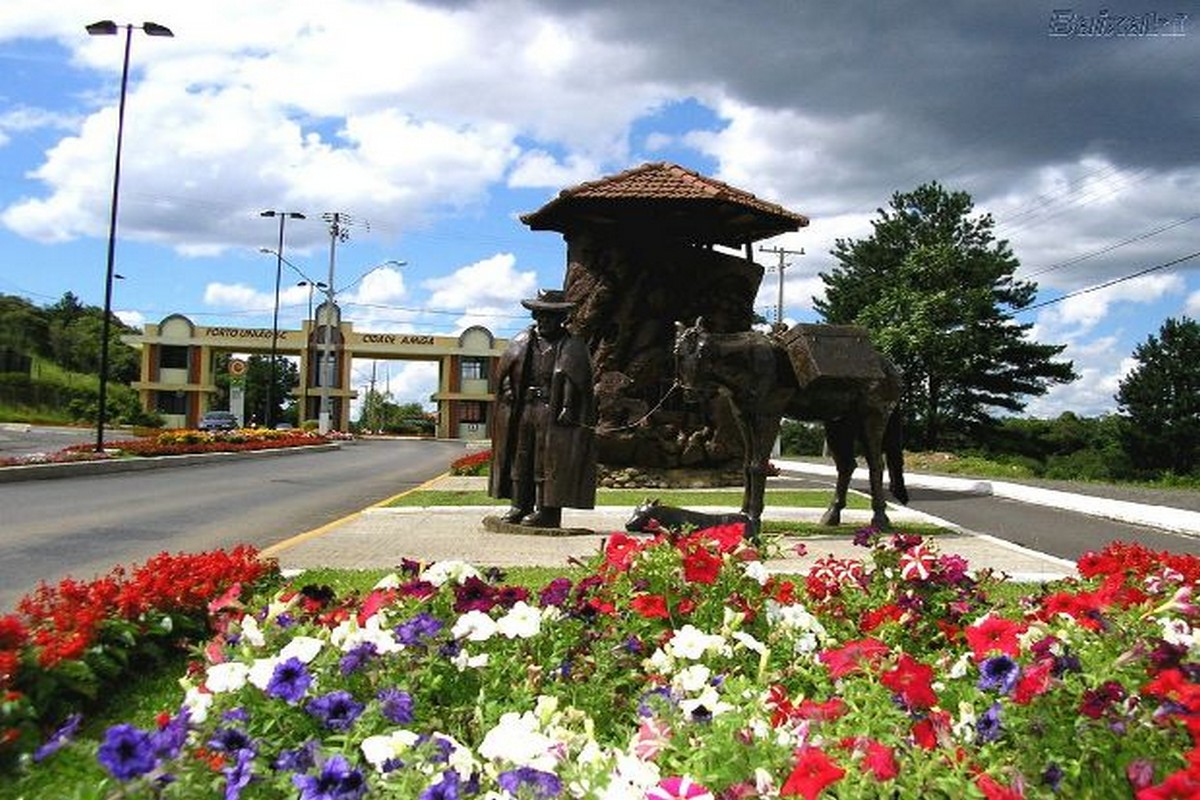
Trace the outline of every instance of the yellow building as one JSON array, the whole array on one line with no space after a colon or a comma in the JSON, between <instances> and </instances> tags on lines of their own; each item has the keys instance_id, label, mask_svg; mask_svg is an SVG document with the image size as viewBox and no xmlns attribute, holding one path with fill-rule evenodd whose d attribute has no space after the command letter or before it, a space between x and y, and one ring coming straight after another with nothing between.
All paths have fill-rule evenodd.
<instances>
[{"instance_id":1,"label":"yellow building","mask_svg":"<svg viewBox=\"0 0 1200 800\"><path fill-rule=\"evenodd\" d=\"M290 391L300 408L300 419L319 419L320 412L327 409L330 428L348 431L351 402L358 394L349 383L353 358L438 362L439 368L438 390L430 399L437 404L437 438L487 439L496 362L508 342L495 338L488 329L474 325L455 337L404 333L368 333L355 331L352 323L341 320L339 309L334 305L333 323L326 340L325 303L317 309L315 323L305 319L300 330L279 329L275 347L278 356L299 356L299 385ZM131 386L139 392L143 408L161 414L169 427L194 427L204 412L210 409L218 391L213 368L219 353L271 354L272 329L197 325L184 315L172 314L157 324L145 324L143 333L124 336L123 341L141 349L141 377Z\"/></svg>"}]
</instances>

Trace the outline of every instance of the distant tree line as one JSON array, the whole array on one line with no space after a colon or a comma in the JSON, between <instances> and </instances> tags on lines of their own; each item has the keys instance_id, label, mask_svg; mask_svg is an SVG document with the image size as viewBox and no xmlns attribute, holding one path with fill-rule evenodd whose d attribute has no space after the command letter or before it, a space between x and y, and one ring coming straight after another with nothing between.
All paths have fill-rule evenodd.
<instances>
[{"instance_id":1,"label":"distant tree line","mask_svg":"<svg viewBox=\"0 0 1200 800\"><path fill-rule=\"evenodd\" d=\"M98 417L98 389L103 309L85 305L69 291L58 302L40 307L20 297L0 294L0 412L6 418L45 421L93 423ZM110 319L108 416L110 420L130 424L153 424L159 421L157 415L144 413L129 383L139 377L139 351L121 342L120 336L138 331L114 317Z\"/></svg>"}]
</instances>

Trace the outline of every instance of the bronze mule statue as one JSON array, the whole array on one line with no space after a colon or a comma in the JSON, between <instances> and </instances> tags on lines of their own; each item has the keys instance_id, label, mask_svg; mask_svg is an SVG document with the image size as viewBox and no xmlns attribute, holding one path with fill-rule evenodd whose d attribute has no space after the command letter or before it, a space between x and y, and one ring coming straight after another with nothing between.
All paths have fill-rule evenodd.
<instances>
[{"instance_id":1,"label":"bronze mule statue","mask_svg":"<svg viewBox=\"0 0 1200 800\"><path fill-rule=\"evenodd\" d=\"M635 507L625 525L625 529L630 532L653 532L665 530L675 534L683 532L687 529L702 529L721 525L740 524L747 527L746 534L751 535L748 527L750 523L748 516L742 513L706 513L663 504L657 499L648 498Z\"/></svg>"},{"instance_id":2,"label":"bronze mule statue","mask_svg":"<svg viewBox=\"0 0 1200 800\"><path fill-rule=\"evenodd\" d=\"M823 422L828 446L838 471L834 498L821 519L822 524L839 525L855 463L855 443L862 445L869 473L873 527L889 530L882 476L885 460L891 494L902 503L909 501L903 478L902 432L898 406L903 384L898 370L866 340L865 330L851 326L799 325L782 334L754 332L717 333L706 330L702 318L689 328L678 322L675 346L676 379L686 392L712 396L716 392L728 398L744 445L744 488L742 510L750 519L754 533L760 528L769 458L783 418Z\"/></svg>"}]
</instances>

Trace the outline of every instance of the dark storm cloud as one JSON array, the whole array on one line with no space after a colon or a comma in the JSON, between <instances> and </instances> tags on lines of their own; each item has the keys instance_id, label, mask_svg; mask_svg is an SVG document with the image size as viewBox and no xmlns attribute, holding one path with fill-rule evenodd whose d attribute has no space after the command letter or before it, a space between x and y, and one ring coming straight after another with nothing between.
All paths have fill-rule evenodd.
<instances>
[{"instance_id":1,"label":"dark storm cloud","mask_svg":"<svg viewBox=\"0 0 1200 800\"><path fill-rule=\"evenodd\" d=\"M804 3L766 0L738 3L715 0L655 0L651 2L613 2L585 10L566 2L546 2L556 15L576 16L596 37L633 43L645 51L647 76L671 82L719 84L739 100L768 108L789 107L807 115L834 118L870 113L881 114L880 138L899 132L923 134L949 162L979 157L999 169L1075 161L1084 153L1104 157L1124 167L1166 170L1196 161L1200 151L1200 110L1195 77L1200 58L1200 16L1164 28L1181 36L1050 36L1053 11L1067 9L1081 15L1139 15L1149 12L1173 21L1191 7L1180 0L1164 0L1162 5L1075 4L1062 0L1049 4L949 4L926 2L889 5Z\"/></svg>"}]
</instances>

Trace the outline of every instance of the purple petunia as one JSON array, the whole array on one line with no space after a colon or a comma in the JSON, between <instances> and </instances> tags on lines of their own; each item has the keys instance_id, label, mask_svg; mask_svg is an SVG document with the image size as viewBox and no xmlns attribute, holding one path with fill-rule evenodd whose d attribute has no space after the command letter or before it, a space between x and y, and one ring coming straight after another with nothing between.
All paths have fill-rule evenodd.
<instances>
[{"instance_id":1,"label":"purple petunia","mask_svg":"<svg viewBox=\"0 0 1200 800\"><path fill-rule=\"evenodd\" d=\"M271 765L275 771L305 772L312 768L316 762L315 755L318 748L318 741L311 740L297 748L283 751L274 759Z\"/></svg>"},{"instance_id":2,"label":"purple petunia","mask_svg":"<svg viewBox=\"0 0 1200 800\"><path fill-rule=\"evenodd\" d=\"M221 770L226 778L226 786L224 800L239 800L242 789L248 785L253 777L252 761L254 756L253 752L249 750L239 750L236 755L236 762L231 766L225 767Z\"/></svg>"},{"instance_id":3,"label":"purple petunia","mask_svg":"<svg viewBox=\"0 0 1200 800\"><path fill-rule=\"evenodd\" d=\"M443 772L438 783L430 785L419 796L419 800L460 800L460 785L461 781L457 773L451 769Z\"/></svg>"},{"instance_id":4,"label":"purple petunia","mask_svg":"<svg viewBox=\"0 0 1200 800\"><path fill-rule=\"evenodd\" d=\"M215 730L212 737L208 742L208 746L214 751L232 754L245 750L254 752L256 748L250 737L241 729L234 727L225 727Z\"/></svg>"},{"instance_id":5,"label":"purple petunia","mask_svg":"<svg viewBox=\"0 0 1200 800\"><path fill-rule=\"evenodd\" d=\"M304 664L297 657L292 657L276 665L271 678L266 687L266 693L270 696L282 699L292 704L297 703L304 695L313 680Z\"/></svg>"},{"instance_id":6,"label":"purple petunia","mask_svg":"<svg viewBox=\"0 0 1200 800\"><path fill-rule=\"evenodd\" d=\"M545 587L541 591L539 595L539 602L542 607L561 607L569 597L572 587L572 583L568 578L559 577L554 579Z\"/></svg>"},{"instance_id":7,"label":"purple petunia","mask_svg":"<svg viewBox=\"0 0 1200 800\"><path fill-rule=\"evenodd\" d=\"M1021 673L1019 665L1010 657L1006 655L998 655L987 659L980 666L981 677L977 685L982 690L997 690L1004 694L1010 693L1016 685Z\"/></svg>"},{"instance_id":8,"label":"purple petunia","mask_svg":"<svg viewBox=\"0 0 1200 800\"><path fill-rule=\"evenodd\" d=\"M438 634L445 625L435 617L425 612L421 612L395 628L394 633L395 637L398 642L407 646L415 646L423 643L423 640L431 638Z\"/></svg>"},{"instance_id":9,"label":"purple petunia","mask_svg":"<svg viewBox=\"0 0 1200 800\"><path fill-rule=\"evenodd\" d=\"M292 782L300 791L300 800L358 800L366 795L367 787L363 774L358 770L352 769L346 758L340 755L334 755L329 758L316 776L296 775L292 776Z\"/></svg>"},{"instance_id":10,"label":"purple petunia","mask_svg":"<svg viewBox=\"0 0 1200 800\"><path fill-rule=\"evenodd\" d=\"M151 734L128 723L124 723L110 727L105 734L105 739L98 749L97 760L118 780L127 781L150 772L156 767L156 762Z\"/></svg>"},{"instance_id":11,"label":"purple petunia","mask_svg":"<svg viewBox=\"0 0 1200 800\"><path fill-rule=\"evenodd\" d=\"M40 746L32 754L33 763L38 763L56 752L69 742L78 730L83 718L82 714L76 713L70 715L56 731Z\"/></svg>"},{"instance_id":12,"label":"purple petunia","mask_svg":"<svg viewBox=\"0 0 1200 800\"><path fill-rule=\"evenodd\" d=\"M976 730L977 738L980 743L992 742L999 738L1002 731L1000 716L1001 707L999 703L994 703L976 722Z\"/></svg>"},{"instance_id":13,"label":"purple petunia","mask_svg":"<svg viewBox=\"0 0 1200 800\"><path fill-rule=\"evenodd\" d=\"M388 688L380 691L377 696L380 703L380 713L387 720L395 724L407 724L413 721L413 700L410 694L402 690L394 688Z\"/></svg>"},{"instance_id":14,"label":"purple petunia","mask_svg":"<svg viewBox=\"0 0 1200 800\"><path fill-rule=\"evenodd\" d=\"M365 666L371 659L378 655L377 646L372 642L363 642L352 649L343 656L339 663L340 672L344 676L349 675Z\"/></svg>"},{"instance_id":15,"label":"purple petunia","mask_svg":"<svg viewBox=\"0 0 1200 800\"><path fill-rule=\"evenodd\" d=\"M559 796L562 791L562 784L557 775L526 766L500 773L497 779L499 786L513 796L530 796L538 800L545 800ZM531 795L521 795L519 791L522 786L530 787Z\"/></svg>"},{"instance_id":16,"label":"purple petunia","mask_svg":"<svg viewBox=\"0 0 1200 800\"><path fill-rule=\"evenodd\" d=\"M344 690L337 690L310 700L306 707L308 713L319 720L330 729L337 731L345 731L349 729L364 709L364 705L356 701L350 693Z\"/></svg>"},{"instance_id":17,"label":"purple petunia","mask_svg":"<svg viewBox=\"0 0 1200 800\"><path fill-rule=\"evenodd\" d=\"M188 709L184 708L172 717L158 730L151 735L151 739L156 757L162 759L173 759L177 757L186 743L189 731L190 713Z\"/></svg>"}]
</instances>

